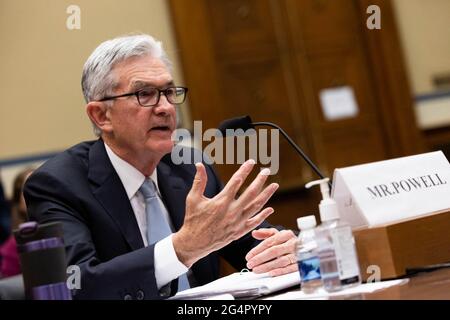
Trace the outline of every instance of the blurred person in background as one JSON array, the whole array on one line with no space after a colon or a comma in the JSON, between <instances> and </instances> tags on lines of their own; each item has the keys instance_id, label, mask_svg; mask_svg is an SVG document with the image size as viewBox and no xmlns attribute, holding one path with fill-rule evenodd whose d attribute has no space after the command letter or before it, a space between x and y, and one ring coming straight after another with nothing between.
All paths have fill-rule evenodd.
<instances>
[{"instance_id":1,"label":"blurred person in background","mask_svg":"<svg viewBox=\"0 0 450 320\"><path fill-rule=\"evenodd\" d=\"M11 227L10 234L6 241L0 246L0 273L1 277L10 277L21 273L20 264L16 241L12 231L13 230L17 229L20 224L26 222L28 219L26 206L23 194L23 187L26 180L33 171L33 169L29 168L19 173L16 177L13 184L13 193L11 203Z\"/></svg>"},{"instance_id":2,"label":"blurred person in background","mask_svg":"<svg viewBox=\"0 0 450 320\"><path fill-rule=\"evenodd\" d=\"M4 244L3 243L8 237L10 233L10 211L9 204L5 197L4 192L3 185L0 176L0 245ZM0 263L1 261L1 256L0 258Z\"/></svg>"}]
</instances>

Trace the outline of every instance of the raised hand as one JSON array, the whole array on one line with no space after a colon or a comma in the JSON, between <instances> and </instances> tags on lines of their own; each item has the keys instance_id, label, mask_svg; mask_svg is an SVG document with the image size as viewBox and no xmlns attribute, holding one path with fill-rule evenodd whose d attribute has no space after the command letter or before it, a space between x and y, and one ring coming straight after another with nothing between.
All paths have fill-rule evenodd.
<instances>
[{"instance_id":1,"label":"raised hand","mask_svg":"<svg viewBox=\"0 0 450 320\"><path fill-rule=\"evenodd\" d=\"M274 212L273 208L262 208L278 188L278 184L273 183L263 188L269 174L269 169L264 169L260 173L240 196L236 198L237 193L252 170L255 164L254 160L248 160L237 170L221 192L211 199L204 196L207 179L206 168L200 163L195 164L197 170L192 187L187 197L185 219L182 227L172 238L175 250L180 261L189 267L198 260L212 252L220 249L233 241L238 239L255 228Z\"/></svg>"}]
</instances>

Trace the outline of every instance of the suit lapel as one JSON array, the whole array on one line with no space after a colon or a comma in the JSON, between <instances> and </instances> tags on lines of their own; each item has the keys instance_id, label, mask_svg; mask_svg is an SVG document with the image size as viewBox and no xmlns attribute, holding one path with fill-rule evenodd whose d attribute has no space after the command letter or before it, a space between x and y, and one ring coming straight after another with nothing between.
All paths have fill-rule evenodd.
<instances>
[{"instance_id":1,"label":"suit lapel","mask_svg":"<svg viewBox=\"0 0 450 320\"><path fill-rule=\"evenodd\" d=\"M183 179L173 174L171 167L162 161L157 165L158 175L158 185L164 202L171 218L175 231L179 230L183 224L185 212L185 202L189 187Z\"/></svg>"},{"instance_id":2,"label":"suit lapel","mask_svg":"<svg viewBox=\"0 0 450 320\"><path fill-rule=\"evenodd\" d=\"M144 244L141 235L132 207L122 184L108 157L102 140L100 139L92 146L89 155L89 168L88 177L91 185L91 189L94 195L116 224L121 231L124 237L132 249L135 250L144 247Z\"/></svg>"}]
</instances>

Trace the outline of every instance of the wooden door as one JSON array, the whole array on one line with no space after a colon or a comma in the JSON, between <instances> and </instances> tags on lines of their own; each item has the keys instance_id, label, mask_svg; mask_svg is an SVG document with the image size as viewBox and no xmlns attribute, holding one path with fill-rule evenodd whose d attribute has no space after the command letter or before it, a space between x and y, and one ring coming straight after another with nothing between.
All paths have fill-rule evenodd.
<instances>
[{"instance_id":1,"label":"wooden door","mask_svg":"<svg viewBox=\"0 0 450 320\"><path fill-rule=\"evenodd\" d=\"M249 113L255 121L272 121L281 126L311 157L325 174L331 177L335 168L381 160L421 152L422 148L421 136L415 123L411 99L390 1L384 0L367 1L363 0L170 0L171 7L184 74L188 87L192 118L203 121L203 129L217 127L222 120ZM278 212L271 221L295 228L295 217L317 212L318 191L308 192L303 187L305 183L317 177L280 136L280 171L271 179L280 183L280 190L271 202ZM325 117L319 97L325 88L352 87L358 107L358 113L352 117L331 121ZM369 4L379 4L382 14L382 30L368 30L366 26L366 9ZM238 166L217 165L223 180L228 179Z\"/></svg>"}]
</instances>

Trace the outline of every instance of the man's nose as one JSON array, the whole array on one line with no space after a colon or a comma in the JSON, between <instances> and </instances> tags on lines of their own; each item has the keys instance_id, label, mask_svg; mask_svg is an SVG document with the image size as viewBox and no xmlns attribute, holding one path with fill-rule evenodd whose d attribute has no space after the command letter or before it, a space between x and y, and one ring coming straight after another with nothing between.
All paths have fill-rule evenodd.
<instances>
[{"instance_id":1,"label":"man's nose","mask_svg":"<svg viewBox=\"0 0 450 320\"><path fill-rule=\"evenodd\" d=\"M160 115L166 115L170 113L174 108L174 105L170 103L165 95L166 94L161 93L160 96L160 98L158 104L153 107L153 111L157 114Z\"/></svg>"}]
</instances>

